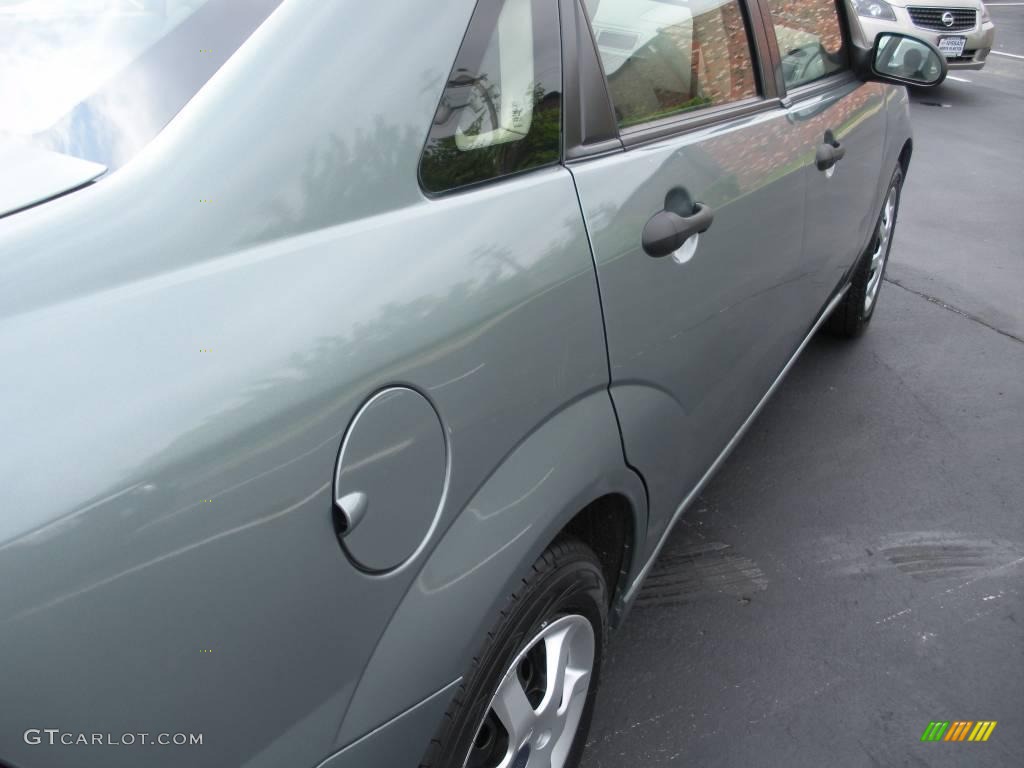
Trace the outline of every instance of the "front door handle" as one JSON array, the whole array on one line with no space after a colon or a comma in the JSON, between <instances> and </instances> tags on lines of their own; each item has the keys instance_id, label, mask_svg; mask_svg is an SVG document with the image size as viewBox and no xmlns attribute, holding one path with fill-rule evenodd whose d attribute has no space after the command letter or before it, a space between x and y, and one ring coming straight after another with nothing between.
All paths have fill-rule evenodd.
<instances>
[{"instance_id":1,"label":"front door handle","mask_svg":"<svg viewBox=\"0 0 1024 768\"><path fill-rule=\"evenodd\" d=\"M655 214L647 222L642 233L642 247L647 254L653 257L664 257L678 250L689 237L705 232L714 221L714 211L706 204L690 202L688 193L680 188L675 188L666 195L665 209Z\"/></svg>"},{"instance_id":2,"label":"front door handle","mask_svg":"<svg viewBox=\"0 0 1024 768\"><path fill-rule=\"evenodd\" d=\"M825 171L833 167L845 154L845 149L841 144L834 136L831 130L826 130L823 144L819 145L816 152L816 165L819 171Z\"/></svg>"}]
</instances>

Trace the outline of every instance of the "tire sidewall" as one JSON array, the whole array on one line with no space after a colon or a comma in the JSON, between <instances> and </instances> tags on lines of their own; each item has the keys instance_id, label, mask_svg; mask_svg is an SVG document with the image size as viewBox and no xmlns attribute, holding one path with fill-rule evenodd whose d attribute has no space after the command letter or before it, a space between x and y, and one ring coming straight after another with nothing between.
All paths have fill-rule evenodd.
<instances>
[{"instance_id":1,"label":"tire sidewall","mask_svg":"<svg viewBox=\"0 0 1024 768\"><path fill-rule=\"evenodd\" d=\"M482 652L466 676L464 698L452 706L434 744L434 752L423 765L432 768L462 768L477 732L489 708L491 699L509 667L523 649L547 624L568 615L579 615L587 619L594 631L594 663L584 706L566 768L576 767L584 748L599 684L607 631L606 587L600 566L592 552L580 542L561 547L551 547L533 567L535 579L527 577L509 599ZM544 561L554 551L553 564Z\"/></svg>"}]
</instances>

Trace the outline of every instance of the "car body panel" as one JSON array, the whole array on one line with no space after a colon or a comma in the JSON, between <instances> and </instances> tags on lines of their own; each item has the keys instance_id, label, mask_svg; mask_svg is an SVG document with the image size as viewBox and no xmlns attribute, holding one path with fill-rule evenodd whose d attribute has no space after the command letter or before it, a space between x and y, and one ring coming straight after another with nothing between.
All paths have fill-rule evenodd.
<instances>
[{"instance_id":1,"label":"car body panel","mask_svg":"<svg viewBox=\"0 0 1024 768\"><path fill-rule=\"evenodd\" d=\"M0 181L0 217L31 206L78 188L94 180L106 171L106 167L100 164L51 151L12 142L3 142L0 146L0 167L4 167L4 174Z\"/></svg>"},{"instance_id":2,"label":"car body panel","mask_svg":"<svg viewBox=\"0 0 1024 768\"><path fill-rule=\"evenodd\" d=\"M887 86L885 93L886 138L876 205L879 210L889 180L888 176L903 156L905 165L904 170L908 170L913 145L909 95L906 88L898 86Z\"/></svg>"},{"instance_id":3,"label":"car body panel","mask_svg":"<svg viewBox=\"0 0 1024 768\"><path fill-rule=\"evenodd\" d=\"M423 756L424 735L432 733L442 719L451 699L454 695L460 682L460 678L326 759L316 768L393 768L397 766L418 766Z\"/></svg>"},{"instance_id":4,"label":"car body panel","mask_svg":"<svg viewBox=\"0 0 1024 768\"><path fill-rule=\"evenodd\" d=\"M572 167L595 255L607 330L613 397L621 424L627 459L642 474L649 489L651 522L646 545L650 552L684 497L731 438L806 333L816 310L803 299L806 269L801 254L804 198L803 147L783 140L792 129L782 108L606 156L574 163ZM693 200L709 205L716 215L712 227L701 235L693 257L680 264L674 257L652 258L641 249L641 232L648 219L663 208L667 191L685 185Z\"/></svg>"},{"instance_id":5,"label":"car body panel","mask_svg":"<svg viewBox=\"0 0 1024 768\"><path fill-rule=\"evenodd\" d=\"M639 541L646 525L644 486L638 477L624 465L615 416L605 387L569 404L521 443L472 498L425 563L389 622L363 675L356 699L360 706L351 710L338 737L339 746L364 734L377 723L397 713L412 691L433 691L462 674L511 593L549 543L577 512L594 500L612 494L624 497L633 513L634 536ZM416 637L416 653L409 653L409 637Z\"/></svg>"},{"instance_id":6,"label":"car body panel","mask_svg":"<svg viewBox=\"0 0 1024 768\"><path fill-rule=\"evenodd\" d=\"M807 156L811 158L828 130L845 150L845 155L829 173L818 169L812 161L805 166L807 203L805 211L803 253L810 272L806 285L809 292L807 301L810 306L822 306L835 291L867 244L878 210L879 180L886 140L885 91L891 87L878 83L863 83L851 77L839 76L833 86L806 99L796 99L788 112L795 135L800 136ZM887 186L894 165L883 171Z\"/></svg>"},{"instance_id":7,"label":"car body panel","mask_svg":"<svg viewBox=\"0 0 1024 768\"><path fill-rule=\"evenodd\" d=\"M433 547L490 478L502 477L502 492L488 490L494 505L507 506L530 491L536 479L498 471L517 449L571 403L589 395L603 398L612 429L600 308L590 252L569 171L549 167L491 187L432 201L419 190L416 169L422 141L473 6L473 0L409 9L398 27L390 8L286 1L153 142L103 183L5 219L0 226L0 352L22 362L0 385L5 404L0 429L9 442L1 467L0 578L0 609L5 697L19 706L0 708L0 758L24 767L82 765L80 751L23 744L20 733L34 725L86 732L206 732L202 749L147 751L148 765L281 765L314 765L336 749L345 711L359 714L358 736L430 694L411 678L387 707L348 707L366 664ZM342 435L360 403L389 385L409 386L430 399L442 420L452 452L451 476L435 534L417 558L385 576L364 575L347 560L331 527L332 483ZM109 767L139 764L136 750L94 747L87 758ZM408 37L402 72L389 68L393 53L375 41L393 33ZM540 524L521 540L522 569L547 542L530 538L551 531ZM366 70L395 73L389 88L365 92ZM364 65L353 70L325 63L325 50ZM351 93L364 93L358 113L349 108ZM577 427L572 436L585 448L591 438ZM594 485L594 477L576 478L578 490Z\"/></svg>"},{"instance_id":8,"label":"car body panel","mask_svg":"<svg viewBox=\"0 0 1024 768\"><path fill-rule=\"evenodd\" d=\"M611 610L620 616L683 498L707 478L791 360L829 299L811 285L842 258L801 247L808 181L807 142L788 142L791 112L783 106L566 168L555 166L432 199L416 183L420 150L475 2L409 5L399 17L387 4L286 0L157 137L127 164L93 185L0 221L0 356L16 363L0 384L0 432L7 440L0 476L0 684L8 706L0 706L0 759L20 768L139 765L137 749L32 746L20 738L26 728L57 727L66 732L202 732L202 748L146 750L147 766L392 768L418 760L509 591L574 514L601 497L625 499L636 549ZM449 464L437 520L413 555L385 574L368 574L348 560L331 522L341 441L362 404L391 387L406 387L429 401L443 429ZM715 207L720 216L688 264L638 253L640 228L678 182ZM905 90L890 89L883 154L894 163L905 128Z\"/></svg>"}]
</instances>

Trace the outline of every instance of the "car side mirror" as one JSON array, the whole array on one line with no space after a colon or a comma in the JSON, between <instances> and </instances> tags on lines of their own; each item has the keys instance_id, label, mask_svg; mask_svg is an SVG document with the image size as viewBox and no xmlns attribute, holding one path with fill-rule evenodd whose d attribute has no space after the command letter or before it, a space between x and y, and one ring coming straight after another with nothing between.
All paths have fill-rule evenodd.
<instances>
[{"instance_id":1,"label":"car side mirror","mask_svg":"<svg viewBox=\"0 0 1024 768\"><path fill-rule=\"evenodd\" d=\"M945 79L948 70L945 58L932 44L912 36L895 32L884 32L877 35L864 69L868 70L866 79L870 79L907 85L930 87L938 85Z\"/></svg>"}]
</instances>

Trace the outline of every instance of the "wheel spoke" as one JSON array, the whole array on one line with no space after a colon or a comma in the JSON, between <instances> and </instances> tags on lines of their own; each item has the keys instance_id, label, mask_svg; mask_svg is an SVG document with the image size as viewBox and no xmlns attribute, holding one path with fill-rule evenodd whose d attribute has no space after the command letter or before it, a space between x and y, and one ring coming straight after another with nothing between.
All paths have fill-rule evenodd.
<instances>
[{"instance_id":1,"label":"wheel spoke","mask_svg":"<svg viewBox=\"0 0 1024 768\"><path fill-rule=\"evenodd\" d=\"M575 669L570 667L566 673L565 678L563 703L547 721L553 723L552 734L549 747L551 768L564 768L565 762L570 751L583 709L591 675L589 670Z\"/></svg>"},{"instance_id":2,"label":"wheel spoke","mask_svg":"<svg viewBox=\"0 0 1024 768\"><path fill-rule=\"evenodd\" d=\"M887 241L892 231L895 213L895 190L891 190L887 197L884 209L882 224L882 230Z\"/></svg>"},{"instance_id":3,"label":"wheel spoke","mask_svg":"<svg viewBox=\"0 0 1024 768\"><path fill-rule=\"evenodd\" d=\"M870 267L871 271L874 272L880 268L882 264L884 253L884 242L880 242L878 247L872 255Z\"/></svg>"},{"instance_id":4,"label":"wheel spoke","mask_svg":"<svg viewBox=\"0 0 1024 768\"><path fill-rule=\"evenodd\" d=\"M546 676L547 686L544 697L538 709L542 713L557 711L561 705L565 683L566 670L569 662L569 652L574 625L568 625L558 633L545 636L546 668Z\"/></svg>"},{"instance_id":5,"label":"wheel spoke","mask_svg":"<svg viewBox=\"0 0 1024 768\"><path fill-rule=\"evenodd\" d=\"M571 669L566 673L563 698L564 703L560 711L566 710L577 697L585 695L589 687L590 673L588 670L579 670Z\"/></svg>"},{"instance_id":6,"label":"wheel spoke","mask_svg":"<svg viewBox=\"0 0 1024 768\"><path fill-rule=\"evenodd\" d=\"M516 673L514 668L505 677L500 685L492 702L492 707L495 713L508 732L511 745L515 748L525 739L528 734L530 724L536 716Z\"/></svg>"}]
</instances>

